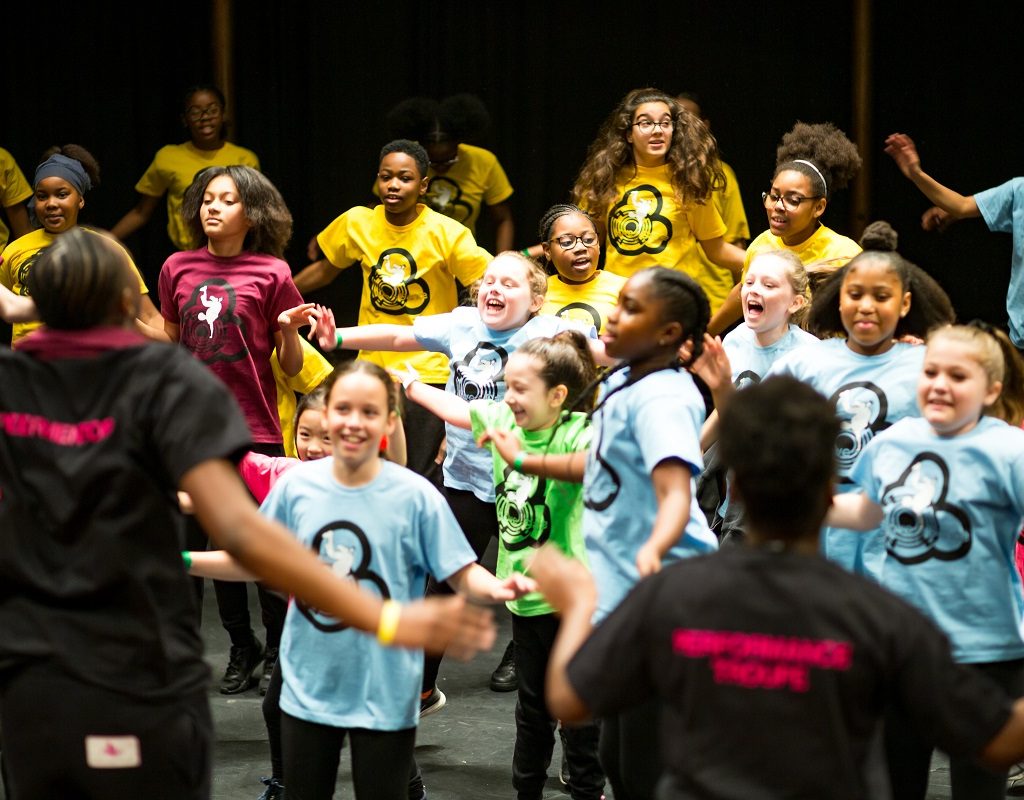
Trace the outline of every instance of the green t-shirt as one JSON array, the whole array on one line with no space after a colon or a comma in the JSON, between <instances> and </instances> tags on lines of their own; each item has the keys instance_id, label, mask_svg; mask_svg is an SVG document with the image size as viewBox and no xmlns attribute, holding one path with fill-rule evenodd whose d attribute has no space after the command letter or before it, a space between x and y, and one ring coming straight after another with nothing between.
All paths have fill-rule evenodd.
<instances>
[{"instance_id":1,"label":"green t-shirt","mask_svg":"<svg viewBox=\"0 0 1024 800\"><path fill-rule=\"evenodd\" d=\"M496 575L502 579L516 572L524 572L535 548L549 541L555 543L564 553L586 564L582 525L583 509L582 484L554 480L519 473L503 460L493 445L489 444L492 455L499 534L499 546ZM502 401L476 400L469 403L473 434L476 439L488 428L516 431L526 452L555 455L585 450L590 442L591 430L584 413L575 413L555 427L539 431L528 431L516 426L512 410ZM538 592L505 603L513 613L523 617L553 613L553 609Z\"/></svg>"}]
</instances>

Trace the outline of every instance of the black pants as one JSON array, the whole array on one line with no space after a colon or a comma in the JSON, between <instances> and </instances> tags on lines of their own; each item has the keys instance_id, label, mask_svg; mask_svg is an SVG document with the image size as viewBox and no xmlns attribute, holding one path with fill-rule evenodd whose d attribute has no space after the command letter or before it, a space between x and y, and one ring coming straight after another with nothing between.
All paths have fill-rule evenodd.
<instances>
[{"instance_id":1,"label":"black pants","mask_svg":"<svg viewBox=\"0 0 1024 800\"><path fill-rule=\"evenodd\" d=\"M284 779L288 800L319 800L333 798L341 750L346 737L350 740L354 794L357 800L407 800L409 777L412 768L416 728L394 731L380 731L338 728L304 721L282 712Z\"/></svg>"},{"instance_id":2,"label":"black pants","mask_svg":"<svg viewBox=\"0 0 1024 800\"><path fill-rule=\"evenodd\" d=\"M147 702L79 682L45 665L26 668L6 677L0 685L0 725L4 732L4 759L9 797L24 800L175 797L204 800L210 796L213 730L205 691L160 702ZM106 767L103 760L132 752L137 745L140 762L138 766Z\"/></svg>"},{"instance_id":3,"label":"black pants","mask_svg":"<svg viewBox=\"0 0 1024 800\"><path fill-rule=\"evenodd\" d=\"M498 537L498 524L494 502L481 501L472 492L444 487L443 491L451 509L479 562L487 548L491 538ZM429 691L435 686L442 656L427 656L424 661L423 692ZM449 595L454 593L447 583L435 581L432 576L427 581L426 595Z\"/></svg>"},{"instance_id":4,"label":"black pants","mask_svg":"<svg viewBox=\"0 0 1024 800\"><path fill-rule=\"evenodd\" d=\"M516 735L513 763L513 784L519 800L541 800L553 751L556 722L548 712L544 696L545 678L549 657L559 624L554 614L527 617L513 615L513 637L518 677L518 697L515 711ZM563 729L563 744L569 769L568 791L573 800L599 800L603 793L605 778L598 759L599 726L595 723Z\"/></svg>"},{"instance_id":5,"label":"black pants","mask_svg":"<svg viewBox=\"0 0 1024 800\"><path fill-rule=\"evenodd\" d=\"M885 746L892 796L898 800L922 800L926 797L930 766L934 745L925 732L920 732L908 717L898 709L893 709L885 717ZM952 800L1001 800L1005 796L1007 771L991 772L973 759L961 756L949 756ZM1024 695L1024 660L1019 660L968 665L997 682L1012 698Z\"/></svg>"},{"instance_id":6,"label":"black pants","mask_svg":"<svg viewBox=\"0 0 1024 800\"><path fill-rule=\"evenodd\" d=\"M406 466L418 474L428 477L439 468L434 462L445 434L444 422L419 404L405 399L403 403L403 422L406 438L407 460ZM444 384L428 384L442 390L446 389Z\"/></svg>"},{"instance_id":7,"label":"black pants","mask_svg":"<svg viewBox=\"0 0 1024 800\"><path fill-rule=\"evenodd\" d=\"M655 788L664 770L659 736L661 707L659 702L653 700L618 715L602 719L601 724L599 750L600 762L612 787L615 800L651 800L655 795Z\"/></svg>"}]
</instances>

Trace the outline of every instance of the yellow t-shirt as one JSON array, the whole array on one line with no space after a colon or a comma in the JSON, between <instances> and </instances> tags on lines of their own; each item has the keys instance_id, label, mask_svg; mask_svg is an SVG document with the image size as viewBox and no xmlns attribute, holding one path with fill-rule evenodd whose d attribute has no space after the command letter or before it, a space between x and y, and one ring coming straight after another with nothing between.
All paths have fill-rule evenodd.
<instances>
[{"instance_id":1,"label":"yellow t-shirt","mask_svg":"<svg viewBox=\"0 0 1024 800\"><path fill-rule=\"evenodd\" d=\"M350 209L334 220L317 238L321 250L333 266L344 269L358 262L362 268L364 277L358 324L388 324L411 325L417 316L451 312L458 304L455 279L468 286L481 277L492 256L479 246L467 227L419 203L416 220L405 226L394 226L387 222L383 205L370 209L360 206ZM359 355L386 368L406 362L416 369L425 383L446 383L448 376L448 359L440 353L404 353L366 352Z\"/></svg>"},{"instance_id":2,"label":"yellow t-shirt","mask_svg":"<svg viewBox=\"0 0 1024 800\"><path fill-rule=\"evenodd\" d=\"M668 165L654 168L637 167L634 175L632 166L621 173L615 188L618 199L607 209L606 226L605 269L628 278L638 270L653 266L660 266L686 271L699 268L698 241L724 236L726 228L713 202L680 206L671 187Z\"/></svg>"},{"instance_id":3,"label":"yellow t-shirt","mask_svg":"<svg viewBox=\"0 0 1024 800\"><path fill-rule=\"evenodd\" d=\"M477 222L482 205L492 206L505 201L512 195L513 189L502 167L494 154L486 149L466 144L458 144L458 160L443 175L437 174L432 167L428 170L428 189L424 198L425 204L437 212L463 223L475 235ZM374 194L380 196L376 182L373 187Z\"/></svg>"},{"instance_id":4,"label":"yellow t-shirt","mask_svg":"<svg viewBox=\"0 0 1024 800\"><path fill-rule=\"evenodd\" d=\"M608 314L617 304L619 294L626 281L623 277L600 269L591 280L583 284L573 284L565 282L557 274L548 277L545 301L539 313L543 315L553 315L573 323L579 323L584 331L589 331L592 324L599 332L603 331Z\"/></svg>"},{"instance_id":5,"label":"yellow t-shirt","mask_svg":"<svg viewBox=\"0 0 1024 800\"><path fill-rule=\"evenodd\" d=\"M277 408L281 426L285 455L293 458L298 457L295 444L295 414L297 407L296 393L307 394L317 388L331 373L334 367L306 339L299 337L303 350L303 362L300 372L294 376L287 376L280 367L275 347L271 354L271 366L273 371L277 393Z\"/></svg>"},{"instance_id":6,"label":"yellow t-shirt","mask_svg":"<svg viewBox=\"0 0 1024 800\"><path fill-rule=\"evenodd\" d=\"M729 165L722 161L721 166L726 175L727 182L725 188L712 194L713 201L726 227L724 237L725 241L732 243L749 239L749 227L743 206L735 173ZM726 299L735 282L729 269L715 264L707 257L702 248L698 247L696 251L699 262L686 270L704 290L708 298L713 315Z\"/></svg>"},{"instance_id":7,"label":"yellow t-shirt","mask_svg":"<svg viewBox=\"0 0 1024 800\"><path fill-rule=\"evenodd\" d=\"M159 197L167 192L168 236L179 250L195 249L198 245L194 240L181 214L184 193L198 172L210 166L222 166L241 165L260 169L258 157L251 151L228 142L216 150L200 150L190 141L185 143L165 146L157 151L153 161L135 187L136 191L147 196Z\"/></svg>"},{"instance_id":8,"label":"yellow t-shirt","mask_svg":"<svg viewBox=\"0 0 1024 800\"><path fill-rule=\"evenodd\" d=\"M34 192L12 156L7 150L0 148L0 203L5 209L26 201ZM6 225L0 219L0 252L4 249L9 241L10 231Z\"/></svg>"},{"instance_id":9,"label":"yellow t-shirt","mask_svg":"<svg viewBox=\"0 0 1024 800\"><path fill-rule=\"evenodd\" d=\"M29 296L26 279L33 264L42 252L53 243L55 236L44 229L38 229L13 241L4 249L0 266L0 283L17 295ZM12 344L42 325L40 322L14 323L12 334ZM127 251L121 248L138 278L140 294L149 294L143 278ZM96 235L103 235L84 226L76 226Z\"/></svg>"},{"instance_id":10,"label":"yellow t-shirt","mask_svg":"<svg viewBox=\"0 0 1024 800\"><path fill-rule=\"evenodd\" d=\"M822 224L807 240L793 247L787 246L780 237L775 236L770 230L766 230L753 240L746 251L743 269L744 276L753 258L760 253L781 250L788 250L796 254L805 267L814 264L824 264L841 267L863 250L854 240L835 232Z\"/></svg>"}]
</instances>

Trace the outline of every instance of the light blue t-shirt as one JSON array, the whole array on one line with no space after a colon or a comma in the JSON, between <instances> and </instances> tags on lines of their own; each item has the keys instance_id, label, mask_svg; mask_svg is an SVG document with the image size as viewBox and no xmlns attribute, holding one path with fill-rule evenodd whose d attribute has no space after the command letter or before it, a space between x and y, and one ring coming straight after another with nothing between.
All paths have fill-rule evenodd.
<instances>
[{"instance_id":1,"label":"light blue t-shirt","mask_svg":"<svg viewBox=\"0 0 1024 800\"><path fill-rule=\"evenodd\" d=\"M601 389L601 404L593 417L594 429L584 474L584 531L587 553L599 596L595 621L608 615L640 579L635 556L650 536L658 508L651 477L654 467L668 459L679 459L691 469L690 512L683 536L665 555L666 562L717 550L717 541L697 503L694 479L703 468L699 438L706 411L703 400L689 373L668 369L654 372L631 384L628 367L612 375Z\"/></svg>"},{"instance_id":2,"label":"light blue t-shirt","mask_svg":"<svg viewBox=\"0 0 1024 800\"><path fill-rule=\"evenodd\" d=\"M445 389L468 401L477 400L503 400L506 389L504 370L509 356L519 347L532 339L552 336L575 326L554 316L535 316L518 328L501 331L491 329L484 325L476 307L459 307L449 313L417 317L413 324L413 335L424 349L442 353L450 358L450 375ZM477 447L470 431L446 423L447 449L443 469L445 486L471 492L482 501L494 503L495 499L490 451ZM591 327L590 338L596 338L596 331Z\"/></svg>"},{"instance_id":3,"label":"light blue t-shirt","mask_svg":"<svg viewBox=\"0 0 1024 800\"><path fill-rule=\"evenodd\" d=\"M882 506L885 516L882 528L887 555L881 573L881 583L931 617L951 640L954 657L958 662L981 663L1024 658L1024 599L1013 553L1024 516L1024 430L985 416L974 429L955 437L938 436L924 418L903 419L871 441L851 474L869 497Z\"/></svg>"},{"instance_id":4,"label":"light blue t-shirt","mask_svg":"<svg viewBox=\"0 0 1024 800\"><path fill-rule=\"evenodd\" d=\"M883 354L868 356L856 353L848 347L845 339L827 339L794 350L774 364L768 374L788 374L807 383L835 403L841 427L836 444L837 470L837 491L844 492L854 489L849 474L863 450L876 435L904 417L916 417L920 415L916 400L916 389L925 353L925 347L898 342ZM852 571L879 579L885 553L880 531L865 533L836 528L824 528L822 534L823 551L827 557Z\"/></svg>"},{"instance_id":5,"label":"light blue t-shirt","mask_svg":"<svg viewBox=\"0 0 1024 800\"><path fill-rule=\"evenodd\" d=\"M1012 234L1012 254L1010 278L1006 301L1006 305L1009 321L1009 334L1014 346L1024 349L1024 178L1016 177L999 186L975 194L974 198L983 219L990 230L997 232L1008 232Z\"/></svg>"},{"instance_id":6,"label":"light blue t-shirt","mask_svg":"<svg viewBox=\"0 0 1024 800\"><path fill-rule=\"evenodd\" d=\"M422 598L427 573L444 580L476 559L444 498L426 479L390 462L382 462L381 472L368 484L355 488L344 487L334 479L332 457L297 465L281 477L261 506L261 513L285 525L340 577L356 580L360 588L403 603ZM281 641L279 658L283 679L280 707L290 715L307 721L336 727L402 731L417 725L423 665L423 651L382 647L373 636L348 628L344 623L294 600L289 605Z\"/></svg>"},{"instance_id":7,"label":"light blue t-shirt","mask_svg":"<svg viewBox=\"0 0 1024 800\"><path fill-rule=\"evenodd\" d=\"M787 331L775 343L764 347L759 345L754 332L745 324L741 324L726 336L722 343L731 365L733 385L738 389L759 382L775 361L796 348L819 341L816 337L794 324L790 324Z\"/></svg>"}]
</instances>

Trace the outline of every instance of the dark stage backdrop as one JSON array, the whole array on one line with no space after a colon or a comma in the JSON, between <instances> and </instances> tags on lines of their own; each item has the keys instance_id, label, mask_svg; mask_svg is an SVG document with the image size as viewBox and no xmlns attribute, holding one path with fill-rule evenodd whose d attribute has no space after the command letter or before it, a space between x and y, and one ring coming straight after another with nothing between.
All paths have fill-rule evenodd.
<instances>
[{"instance_id":1,"label":"dark stage backdrop","mask_svg":"<svg viewBox=\"0 0 1024 800\"><path fill-rule=\"evenodd\" d=\"M476 92L492 112L493 127L481 144L496 151L512 182L517 247L534 242L538 217L549 204L564 201L597 126L627 90L644 85L699 93L724 157L738 173L753 234L767 227L759 196L771 176L777 140L796 121L831 121L851 132L851 4L843 3L674 2L654 6L624 3L604 12L594 3L557 2L281 3L235 1L235 67L234 140L255 150L294 213L296 235L287 257L296 271L306 264L305 243L345 208L368 201L388 108L406 96ZM970 16L942 16L931 3L875 3L872 218L889 219L901 234L901 250L943 281L964 319L979 315L1000 323L1010 258L1010 236L988 233L981 221L963 222L942 236L921 234L918 220L927 203L881 151L884 135L894 129L912 133L921 147L926 170L968 194L1024 172L1024 112L1017 97L1022 77L1016 52L1019 24L1013 4L984 4ZM185 0L171 4L83 2L61 6L59 20L34 12L4 12L6 23L27 33L19 47L8 50L0 145L12 151L29 177L42 149L53 143L78 142L95 152L104 170L103 186L90 194L84 221L109 228L135 201L133 186L160 145L185 139L179 118L182 89L212 77L209 3ZM128 242L152 287L169 247L160 218ZM353 271L320 294L352 318L358 294L358 277ZM825 222L852 235L848 192L831 202ZM485 225L480 238L486 247L494 243Z\"/></svg>"}]
</instances>

